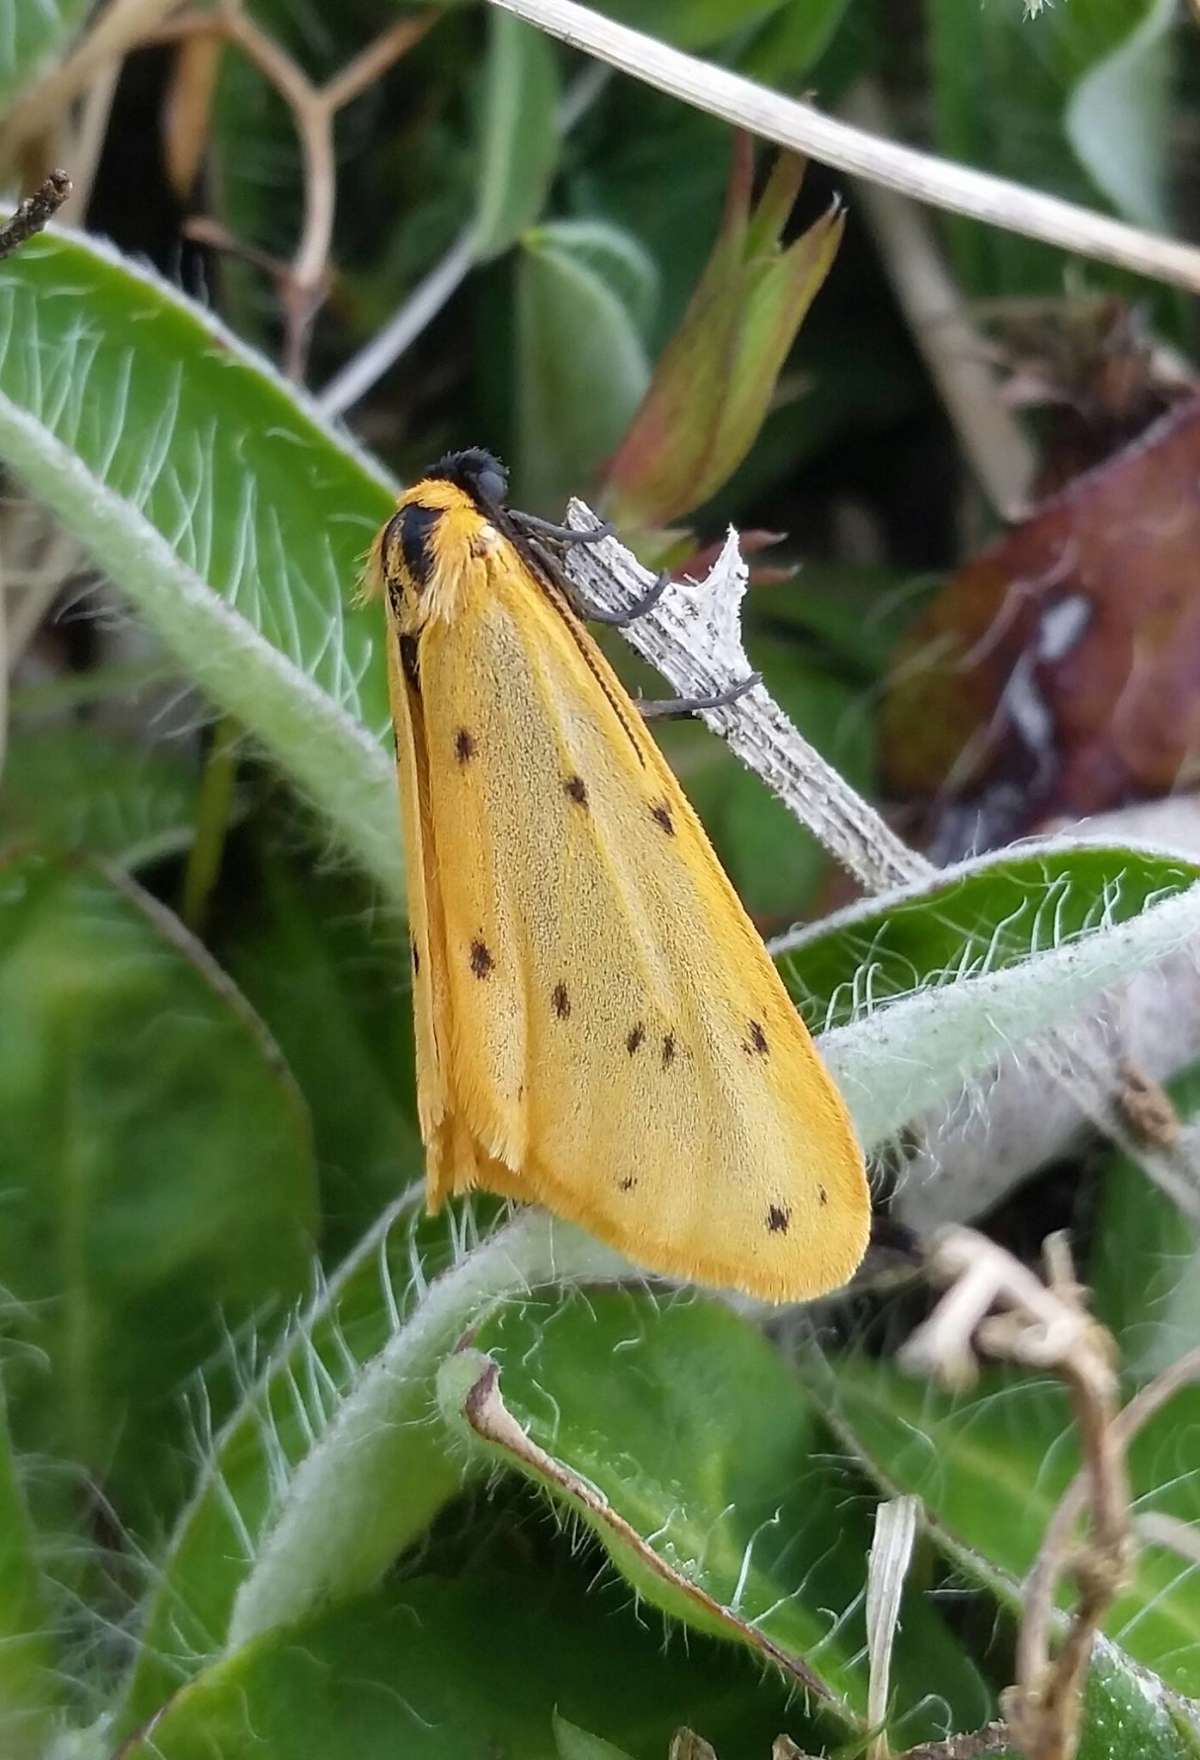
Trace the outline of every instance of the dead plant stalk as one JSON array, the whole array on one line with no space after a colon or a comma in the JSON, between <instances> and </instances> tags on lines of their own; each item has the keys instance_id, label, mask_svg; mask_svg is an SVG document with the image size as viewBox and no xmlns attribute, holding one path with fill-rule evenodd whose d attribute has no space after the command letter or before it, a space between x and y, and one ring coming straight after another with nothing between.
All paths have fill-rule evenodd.
<instances>
[{"instance_id":1,"label":"dead plant stalk","mask_svg":"<svg viewBox=\"0 0 1200 1760\"><path fill-rule=\"evenodd\" d=\"M936 1238L927 1257L929 1276L948 1290L932 1317L914 1333L903 1353L904 1364L957 1388L974 1379L977 1353L1058 1375L1068 1392L1085 1462L1079 1478L1048 1525L1036 1563L1027 1578L1017 1652L1017 1681L1005 1699L1014 1739L1030 1760L1071 1760L1077 1747L1083 1685L1100 1621L1125 1582L1133 1543L1124 1447L1128 1436L1118 1414L1119 1388L1112 1337L1088 1314L1064 1238L1051 1236L1045 1247L1047 1275L1044 1283L1005 1250L971 1229L953 1228ZM1063 1574L1072 1576L1078 1593L1061 1647L1052 1657L1050 1647L1055 1591ZM1090 1519L1085 1541L1075 1544L1074 1523L1085 1505Z\"/></svg>"},{"instance_id":2,"label":"dead plant stalk","mask_svg":"<svg viewBox=\"0 0 1200 1760\"><path fill-rule=\"evenodd\" d=\"M194 35L215 35L244 54L270 83L292 112L303 159L304 212L300 235L289 264L276 266L284 315L285 336L282 365L286 376L298 381L303 377L312 325L327 289L336 204L336 171L333 130L336 113L364 91L427 33L440 15L434 10L402 19L385 31L321 86L313 83L287 52L248 15L231 7L214 12L187 12L158 28L157 41L176 41ZM261 255L250 252L252 259L262 263ZM228 248L240 248L233 240L227 240Z\"/></svg>"}]
</instances>

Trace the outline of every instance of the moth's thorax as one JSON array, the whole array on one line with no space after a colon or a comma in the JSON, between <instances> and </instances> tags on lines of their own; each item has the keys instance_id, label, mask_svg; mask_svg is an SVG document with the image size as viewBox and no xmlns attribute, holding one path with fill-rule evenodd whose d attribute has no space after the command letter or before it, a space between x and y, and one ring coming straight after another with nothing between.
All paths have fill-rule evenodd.
<instances>
[{"instance_id":1,"label":"moth's thorax","mask_svg":"<svg viewBox=\"0 0 1200 1760\"><path fill-rule=\"evenodd\" d=\"M467 598L484 589L499 553L509 542L462 487L445 481L427 478L399 499L397 510L379 536L373 558L375 574L388 599L391 611L403 633L417 634L432 622L453 622Z\"/></svg>"}]
</instances>

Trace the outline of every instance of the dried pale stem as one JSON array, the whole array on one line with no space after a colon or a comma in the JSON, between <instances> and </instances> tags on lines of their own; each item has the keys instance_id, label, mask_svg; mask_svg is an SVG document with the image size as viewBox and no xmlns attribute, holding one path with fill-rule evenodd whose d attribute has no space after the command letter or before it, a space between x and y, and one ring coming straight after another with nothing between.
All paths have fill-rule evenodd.
<instances>
[{"instance_id":1,"label":"dried pale stem","mask_svg":"<svg viewBox=\"0 0 1200 1760\"><path fill-rule=\"evenodd\" d=\"M436 11L431 10L425 14L403 18L378 36L320 88L319 97L331 113L335 113L364 92L427 33L439 16Z\"/></svg>"},{"instance_id":2,"label":"dried pale stem","mask_svg":"<svg viewBox=\"0 0 1200 1760\"><path fill-rule=\"evenodd\" d=\"M1072 1533L1086 1505L1093 1481L1086 1465L1067 1488L1047 1526L1038 1556L1024 1582L1024 1613L1018 1647L1018 1678L1033 1678L1048 1651L1057 1585L1072 1559ZM1132 1398L1114 1418L1111 1428L1111 1443L1124 1451L1137 1432L1186 1384L1200 1379L1200 1347L1187 1353Z\"/></svg>"},{"instance_id":3,"label":"dried pale stem","mask_svg":"<svg viewBox=\"0 0 1200 1760\"><path fill-rule=\"evenodd\" d=\"M1195 1525L1162 1512L1151 1511L1135 1518L1134 1527L1139 1542L1171 1550L1192 1564L1200 1565L1200 1534Z\"/></svg>"},{"instance_id":4,"label":"dried pale stem","mask_svg":"<svg viewBox=\"0 0 1200 1760\"><path fill-rule=\"evenodd\" d=\"M464 224L455 240L426 276L411 289L395 312L322 388L317 401L328 415L341 415L369 391L432 322L477 262L477 228L474 216ZM578 75L564 94L557 115L558 131L565 136L576 126L611 78L611 70L600 63L591 63Z\"/></svg>"},{"instance_id":5,"label":"dried pale stem","mask_svg":"<svg viewBox=\"0 0 1200 1760\"><path fill-rule=\"evenodd\" d=\"M1010 1720L1017 1743L1031 1760L1071 1760L1077 1743L1083 1684L1101 1619L1125 1581L1132 1540L1125 1452L1129 1431L1117 1411L1118 1385L1111 1337L1087 1314L1064 1241L1054 1237L1046 1244L1047 1282L1043 1283L1003 1249L969 1229L950 1229L935 1240L928 1257L929 1275L949 1289L928 1322L914 1333L901 1356L905 1365L959 1387L974 1373L976 1352L1057 1373L1068 1389L1085 1465L1048 1526L1039 1558L1026 1584L1025 1608L1017 1647L1017 1683L1010 1693ZM1066 1572L1073 1577L1078 1593L1063 1643L1053 1658L1049 1646L1055 1588ZM1086 1545L1073 1544L1073 1525L1085 1505L1091 1518Z\"/></svg>"},{"instance_id":6,"label":"dried pale stem","mask_svg":"<svg viewBox=\"0 0 1200 1760\"><path fill-rule=\"evenodd\" d=\"M86 91L70 116L69 125L59 131L62 145L61 157L71 165L72 189L59 217L66 224L81 224L87 209L107 134L115 95L123 66L122 59L114 57L95 67Z\"/></svg>"},{"instance_id":7,"label":"dried pale stem","mask_svg":"<svg viewBox=\"0 0 1200 1760\"><path fill-rule=\"evenodd\" d=\"M760 682L733 702L703 711L701 716L867 890L877 891L933 872L924 858L909 849L799 733ZM623 631L631 646L666 678L682 698L708 697L740 682L750 671L740 635L740 605L746 582L746 569L733 534L704 583L672 582L653 608L635 618ZM654 578L615 537L571 548L567 567L584 600L610 613L628 613L644 601ZM568 524L579 530L595 529L601 522L584 503L573 499L568 510Z\"/></svg>"},{"instance_id":8,"label":"dried pale stem","mask_svg":"<svg viewBox=\"0 0 1200 1760\"><path fill-rule=\"evenodd\" d=\"M304 211L300 235L287 270L278 275L285 318L283 369L295 381L303 377L312 325L327 287L336 205L336 171L332 125L337 112L365 90L430 30L440 15L434 10L396 22L322 85L315 85L286 51L248 15L238 10L186 13L164 25L158 40L174 40L196 34L216 35L246 55L278 93L292 112L303 160Z\"/></svg>"},{"instance_id":9,"label":"dried pale stem","mask_svg":"<svg viewBox=\"0 0 1200 1760\"><path fill-rule=\"evenodd\" d=\"M95 23L68 58L20 96L7 111L0 129L0 163L13 163L24 144L48 133L72 103L90 87L98 72L121 61L126 53L146 40L177 0L113 0L98 13Z\"/></svg>"},{"instance_id":10,"label":"dried pale stem","mask_svg":"<svg viewBox=\"0 0 1200 1760\"><path fill-rule=\"evenodd\" d=\"M867 1749L867 1760L889 1760L890 1752L886 1723L889 1707L893 1648L900 1621L904 1587L911 1561L917 1531L919 1500L913 1496L902 1496L883 1501L876 1509L874 1535L869 1555L866 1597L866 1615L869 1667L867 1723L874 1732Z\"/></svg>"},{"instance_id":11,"label":"dried pale stem","mask_svg":"<svg viewBox=\"0 0 1200 1760\"><path fill-rule=\"evenodd\" d=\"M411 291L397 311L322 389L318 400L326 415L340 416L371 388L425 329L469 273L476 261L476 226L472 219L432 270Z\"/></svg>"},{"instance_id":12,"label":"dried pale stem","mask_svg":"<svg viewBox=\"0 0 1200 1760\"><path fill-rule=\"evenodd\" d=\"M857 193L901 307L976 480L1000 518L1010 518L1026 504L1035 468L1035 451L1006 403L984 342L966 310L961 292L945 265L929 218L916 204L884 185L862 180ZM842 114L854 124L886 134L890 118L877 82L865 79L852 89L842 104Z\"/></svg>"},{"instance_id":13,"label":"dried pale stem","mask_svg":"<svg viewBox=\"0 0 1200 1760\"><path fill-rule=\"evenodd\" d=\"M909 197L1047 242L1059 249L1114 263L1159 280L1200 291L1200 251L1185 242L1148 232L1036 190L892 142L823 114L813 106L776 92L730 70L707 63L570 0L492 0L506 10L645 83L754 134L821 162L880 184Z\"/></svg>"}]
</instances>

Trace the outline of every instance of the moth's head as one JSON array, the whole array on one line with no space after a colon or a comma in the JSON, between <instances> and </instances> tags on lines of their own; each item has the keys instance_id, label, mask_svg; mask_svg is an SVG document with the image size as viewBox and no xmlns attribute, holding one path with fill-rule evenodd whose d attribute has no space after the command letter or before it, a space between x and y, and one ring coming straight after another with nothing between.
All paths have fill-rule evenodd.
<instances>
[{"instance_id":1,"label":"moth's head","mask_svg":"<svg viewBox=\"0 0 1200 1760\"><path fill-rule=\"evenodd\" d=\"M506 468L493 454L482 448L468 448L445 455L426 472L426 480L443 480L458 486L486 513L497 511L505 504L508 487L508 473Z\"/></svg>"},{"instance_id":2,"label":"moth's head","mask_svg":"<svg viewBox=\"0 0 1200 1760\"><path fill-rule=\"evenodd\" d=\"M474 558L482 557L499 536L490 521L500 514L507 488L507 472L489 452L476 448L446 455L398 500L396 510L380 532L371 549L364 570L360 597L365 600L386 593L391 609L407 629L418 630L432 617L451 617L465 566Z\"/></svg>"}]
</instances>

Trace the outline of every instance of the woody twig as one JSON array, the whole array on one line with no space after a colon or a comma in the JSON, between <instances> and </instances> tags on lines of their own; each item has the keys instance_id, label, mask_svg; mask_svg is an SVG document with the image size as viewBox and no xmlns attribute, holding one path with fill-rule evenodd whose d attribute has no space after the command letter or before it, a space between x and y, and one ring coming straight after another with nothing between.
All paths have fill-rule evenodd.
<instances>
[{"instance_id":1,"label":"woody twig","mask_svg":"<svg viewBox=\"0 0 1200 1760\"><path fill-rule=\"evenodd\" d=\"M71 179L65 171L57 169L52 171L35 191L21 202L9 220L0 227L0 259L12 254L47 225L70 195L72 187Z\"/></svg>"},{"instance_id":2,"label":"woody twig","mask_svg":"<svg viewBox=\"0 0 1200 1760\"><path fill-rule=\"evenodd\" d=\"M299 381L304 375L313 322L327 293L336 201L336 172L332 126L337 112L360 94L419 41L440 17L435 9L397 21L323 84L314 84L286 51L247 14L230 5L214 11L187 12L159 27L157 41L175 41L204 36L215 37L238 49L256 66L292 111L303 159L304 215L299 238L289 263L272 265L280 289L285 331L282 366L288 377ZM201 220L195 234L208 242L229 243Z\"/></svg>"},{"instance_id":3,"label":"woody twig","mask_svg":"<svg viewBox=\"0 0 1200 1760\"><path fill-rule=\"evenodd\" d=\"M1099 1623L1125 1581L1133 1545L1125 1457L1126 1428L1118 1419L1118 1384L1111 1336L1089 1315L1062 1236L1047 1240L1045 1283L1003 1249L971 1230L952 1228L935 1240L927 1260L930 1277L949 1288L931 1318L913 1334L901 1357L905 1366L957 1388L972 1382L978 1353L1056 1374L1068 1389L1084 1460L1082 1472L1048 1526L1038 1558L1027 1580L1017 1654L1017 1681L1005 1699L1014 1740L1030 1760L1071 1760L1077 1745L1083 1685ZM1055 1591L1063 1575L1073 1578L1077 1596L1061 1646L1051 1654ZM1087 1537L1077 1544L1074 1527L1085 1506L1089 1517Z\"/></svg>"}]
</instances>

